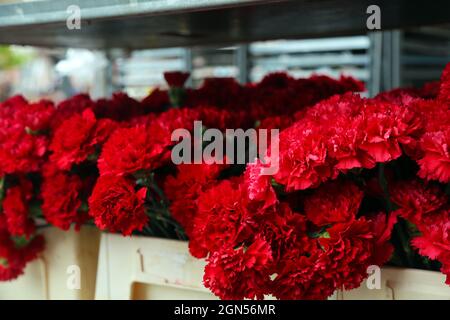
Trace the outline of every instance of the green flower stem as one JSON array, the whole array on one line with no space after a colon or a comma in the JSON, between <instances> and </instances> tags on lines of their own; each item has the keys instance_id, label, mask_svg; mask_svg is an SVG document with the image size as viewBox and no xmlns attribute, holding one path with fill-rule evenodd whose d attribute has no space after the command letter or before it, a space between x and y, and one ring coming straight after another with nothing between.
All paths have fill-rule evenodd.
<instances>
[{"instance_id":1,"label":"green flower stem","mask_svg":"<svg viewBox=\"0 0 450 320\"><path fill-rule=\"evenodd\" d=\"M164 205L167 203L167 200L164 193L159 187L156 182L154 177L154 173L152 173L149 178L150 182L148 186L156 193Z\"/></svg>"},{"instance_id":2,"label":"green flower stem","mask_svg":"<svg viewBox=\"0 0 450 320\"><path fill-rule=\"evenodd\" d=\"M403 252L402 256L406 266L411 267L415 265L413 256L407 235L408 234L400 220L394 227L394 231L399 241L402 248ZM383 192L384 199L387 212L390 213L394 210L394 206L390 199L390 196L384 170L386 164L380 163L378 167L378 175L380 186Z\"/></svg>"},{"instance_id":3,"label":"green flower stem","mask_svg":"<svg viewBox=\"0 0 450 320\"><path fill-rule=\"evenodd\" d=\"M5 181L5 177L1 177L0 180L0 210L2 207L2 201L4 197L4 189Z\"/></svg>"},{"instance_id":4,"label":"green flower stem","mask_svg":"<svg viewBox=\"0 0 450 320\"><path fill-rule=\"evenodd\" d=\"M173 108L178 108L183 104L185 96L186 93L184 88L176 87L172 87L168 90L170 102Z\"/></svg>"},{"instance_id":5,"label":"green flower stem","mask_svg":"<svg viewBox=\"0 0 450 320\"><path fill-rule=\"evenodd\" d=\"M387 182L384 171L385 167L384 163L380 163L378 167L378 176L380 184L381 189L382 189L387 211L389 213L393 211L393 205L390 199L389 191L388 189Z\"/></svg>"},{"instance_id":6,"label":"green flower stem","mask_svg":"<svg viewBox=\"0 0 450 320\"><path fill-rule=\"evenodd\" d=\"M394 227L394 231L396 234L405 255L406 261L406 266L410 267L414 267L415 265L413 254L413 253L411 249L407 235L407 232L403 227L402 221L399 221Z\"/></svg>"},{"instance_id":7,"label":"green flower stem","mask_svg":"<svg viewBox=\"0 0 450 320\"><path fill-rule=\"evenodd\" d=\"M173 228L175 232L179 239L181 235L181 240L186 239L183 229L179 226L180 225L171 219L168 219L160 215L159 215L155 218L166 223L173 227Z\"/></svg>"},{"instance_id":8,"label":"green flower stem","mask_svg":"<svg viewBox=\"0 0 450 320\"><path fill-rule=\"evenodd\" d=\"M147 215L150 219L149 225L146 226L143 230L143 234L153 236L162 235L167 238L177 238L181 240L185 240L187 239L182 228L173 218L170 213L168 202L163 191L159 187L157 183L153 172L148 172L142 171L135 174L135 176L138 180L138 184L147 188L146 203L147 201Z\"/></svg>"},{"instance_id":9,"label":"green flower stem","mask_svg":"<svg viewBox=\"0 0 450 320\"><path fill-rule=\"evenodd\" d=\"M146 225L143 229L143 234L145 235L154 236L154 231L151 229L149 225Z\"/></svg>"},{"instance_id":10,"label":"green flower stem","mask_svg":"<svg viewBox=\"0 0 450 320\"><path fill-rule=\"evenodd\" d=\"M46 223L48 224L38 225L35 227L38 229L42 229L51 227L53 225Z\"/></svg>"},{"instance_id":11,"label":"green flower stem","mask_svg":"<svg viewBox=\"0 0 450 320\"><path fill-rule=\"evenodd\" d=\"M448 183L445 188L445 192L447 196L450 196L450 183Z\"/></svg>"},{"instance_id":12,"label":"green flower stem","mask_svg":"<svg viewBox=\"0 0 450 320\"><path fill-rule=\"evenodd\" d=\"M161 223L157 220L159 219L152 219L150 223L152 224L150 225L155 225L161 232L164 236L165 237L170 239L171 237L170 233L167 231L165 227L161 225Z\"/></svg>"}]
</instances>

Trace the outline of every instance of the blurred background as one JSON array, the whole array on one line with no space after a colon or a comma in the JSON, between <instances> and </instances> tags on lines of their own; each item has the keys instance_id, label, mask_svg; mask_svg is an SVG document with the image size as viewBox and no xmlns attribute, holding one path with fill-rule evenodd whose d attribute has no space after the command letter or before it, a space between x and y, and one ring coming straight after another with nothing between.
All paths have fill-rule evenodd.
<instances>
[{"instance_id":1,"label":"blurred background","mask_svg":"<svg viewBox=\"0 0 450 320\"><path fill-rule=\"evenodd\" d=\"M79 92L89 92L93 98L108 96L114 91L123 90L133 97L141 98L147 95L155 87L164 87L163 71L182 70L190 71L192 75L188 85L195 87L201 84L203 79L210 77L233 77L244 83L250 81L258 81L268 73L276 71L287 71L296 77L307 77L314 73L337 77L341 74L350 75L365 82L368 89L368 95L373 95L380 91L400 86L419 86L428 81L437 80L443 67L450 59L450 26L416 28L410 30L382 32L365 36L357 36L299 40L281 40L249 43L244 45L221 47L170 48L128 51L116 49L105 52L82 49L42 49L33 47L13 46L0 46L0 94L1 100L20 92L28 99L49 98L58 101ZM390 57L382 62L383 55Z\"/></svg>"}]
</instances>

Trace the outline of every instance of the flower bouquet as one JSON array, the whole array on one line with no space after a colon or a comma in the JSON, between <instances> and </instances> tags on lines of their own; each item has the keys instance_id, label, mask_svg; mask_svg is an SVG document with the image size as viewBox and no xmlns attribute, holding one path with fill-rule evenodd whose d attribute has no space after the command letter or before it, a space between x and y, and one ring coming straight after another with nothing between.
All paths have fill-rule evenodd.
<instances>
[{"instance_id":1,"label":"flower bouquet","mask_svg":"<svg viewBox=\"0 0 450 320\"><path fill-rule=\"evenodd\" d=\"M12 279L21 274L25 265L43 249L43 239L35 231L48 223L64 230L94 223L99 229L116 233L188 240L190 254L207 262L204 272L204 285L222 299L260 299L269 294L280 299L325 299L338 289L357 288L367 276L367 267L389 265L442 271L450 279L449 207L450 157L450 64L444 71L441 80L418 89L398 89L367 99L356 93L364 90L363 84L347 76L336 80L323 76L295 79L284 73L269 74L259 83L241 85L232 79L209 79L198 89L183 88L189 74L176 72L165 74L169 90L154 89L143 101L137 101L122 93L115 93L112 98L93 101L86 95L77 95L55 106L49 101L30 103L20 97L14 97L0 104L0 164L2 210L0 214L0 280ZM243 148L222 154L230 139L220 134L229 130L254 133ZM264 141L270 146L254 157L252 141ZM267 131L280 133L267 137Z\"/></svg>"}]
</instances>

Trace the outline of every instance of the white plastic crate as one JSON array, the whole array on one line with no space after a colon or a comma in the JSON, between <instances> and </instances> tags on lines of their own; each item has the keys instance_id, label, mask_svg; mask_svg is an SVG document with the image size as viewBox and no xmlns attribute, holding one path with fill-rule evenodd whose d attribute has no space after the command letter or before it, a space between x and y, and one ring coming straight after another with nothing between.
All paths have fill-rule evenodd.
<instances>
[{"instance_id":1,"label":"white plastic crate","mask_svg":"<svg viewBox=\"0 0 450 320\"><path fill-rule=\"evenodd\" d=\"M450 300L450 286L445 284L445 275L439 272L411 269L386 267L381 269L381 289L369 289L364 281L358 289L346 291L338 291L335 295L337 300L432 300Z\"/></svg>"},{"instance_id":2,"label":"white plastic crate","mask_svg":"<svg viewBox=\"0 0 450 320\"><path fill-rule=\"evenodd\" d=\"M217 299L202 283L205 261L194 258L189 254L187 242L145 237L125 237L115 234L102 234L97 280L96 299L149 299L153 300L176 299L194 300L199 299ZM416 299L450 299L450 287L445 284L445 276L439 272L385 267L381 269L381 289L368 289L364 281L360 288L348 291L337 291L329 300L393 300Z\"/></svg>"},{"instance_id":3,"label":"white plastic crate","mask_svg":"<svg viewBox=\"0 0 450 320\"><path fill-rule=\"evenodd\" d=\"M94 299L100 235L100 231L93 227L86 226L81 228L80 232L71 231L63 231L52 227L46 228L42 231L46 241L46 248L41 257L29 263L26 268L25 273L17 279L9 282L0 282L0 299L13 299L36 300L53 299L51 300ZM80 284L79 290L69 285L71 275L74 275L73 270L69 266L79 266Z\"/></svg>"},{"instance_id":4,"label":"white plastic crate","mask_svg":"<svg viewBox=\"0 0 450 320\"><path fill-rule=\"evenodd\" d=\"M103 234L101 240L97 278L96 299L144 299L154 300L177 299L195 300L200 299L218 299L204 287L202 281L205 261L194 258L189 254L187 242L146 237L125 237L115 234Z\"/></svg>"}]
</instances>

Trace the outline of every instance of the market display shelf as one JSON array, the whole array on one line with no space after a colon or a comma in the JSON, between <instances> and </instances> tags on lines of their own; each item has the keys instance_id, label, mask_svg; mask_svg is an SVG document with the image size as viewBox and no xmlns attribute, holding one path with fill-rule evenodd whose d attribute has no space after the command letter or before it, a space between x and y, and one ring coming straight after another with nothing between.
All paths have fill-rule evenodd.
<instances>
[{"instance_id":1,"label":"market display shelf","mask_svg":"<svg viewBox=\"0 0 450 320\"><path fill-rule=\"evenodd\" d=\"M276 0L68 0L15 1L10 0L0 6L0 43L31 45L47 47L76 47L96 49L115 48L127 48L132 49L166 47L185 47L204 44L245 42L259 40L299 38L310 38L326 36L363 34L367 32L366 21L368 16L366 10L369 5L376 4L381 8L382 30L396 28L450 22L450 3L446 0L424 1L390 0L300 0L294 1ZM76 16L76 8L80 8L81 22L81 29L69 29L66 23L68 18Z\"/></svg>"}]
</instances>

